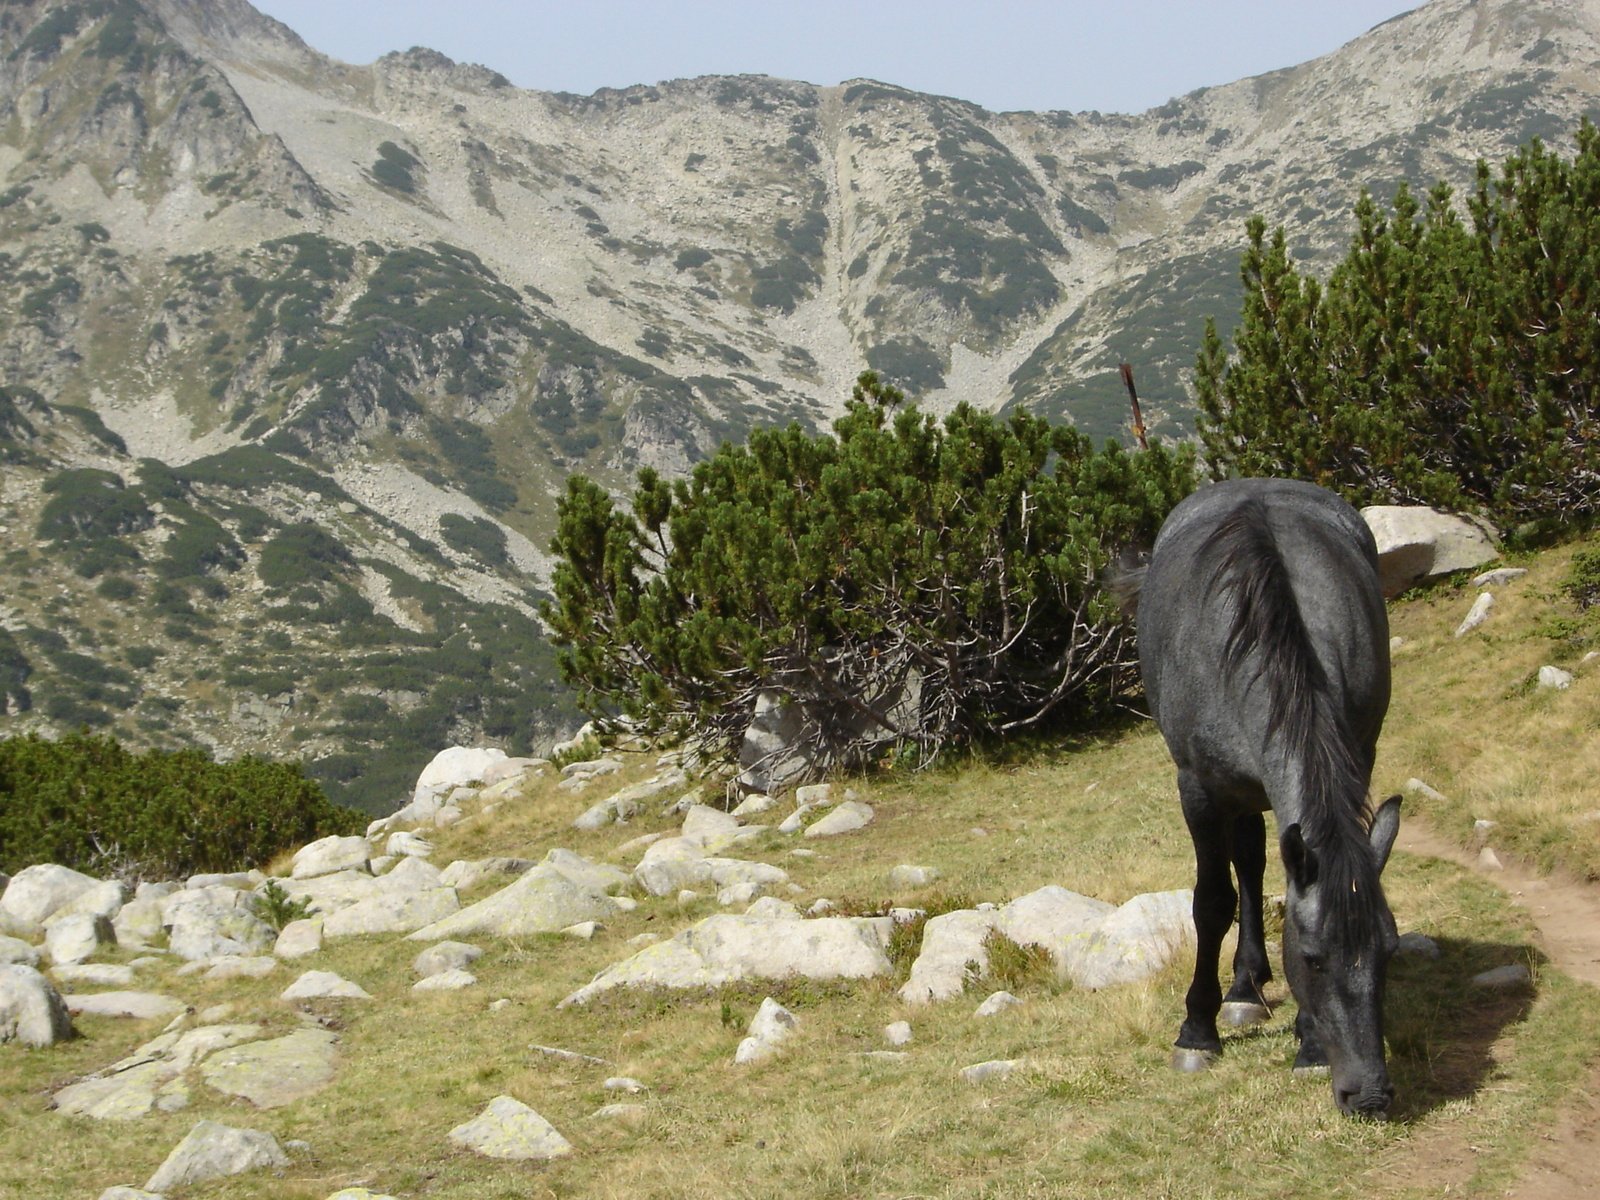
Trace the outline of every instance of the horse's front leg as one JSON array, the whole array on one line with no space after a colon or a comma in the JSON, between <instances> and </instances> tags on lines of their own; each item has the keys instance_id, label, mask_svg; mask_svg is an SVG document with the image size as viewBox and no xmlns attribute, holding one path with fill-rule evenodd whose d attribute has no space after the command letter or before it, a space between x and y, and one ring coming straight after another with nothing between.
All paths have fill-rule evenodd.
<instances>
[{"instance_id":1,"label":"horse's front leg","mask_svg":"<svg viewBox=\"0 0 1600 1200\"><path fill-rule=\"evenodd\" d=\"M1237 896L1230 880L1229 838L1231 823L1222 817L1213 801L1190 773L1179 772L1180 799L1197 858L1193 916L1196 932L1196 953L1194 977L1186 997L1186 1017L1181 1026L1172 1058L1174 1068L1189 1071L1204 1069L1222 1051L1217 1021L1222 999L1217 970L1222 942L1233 920Z\"/></svg>"},{"instance_id":2,"label":"horse's front leg","mask_svg":"<svg viewBox=\"0 0 1600 1200\"><path fill-rule=\"evenodd\" d=\"M1239 937L1233 964L1233 982L1223 1001L1220 1015L1225 1024L1236 1027L1252 1025L1271 1017L1262 988L1273 977L1265 945L1263 922L1263 882L1266 856L1264 817L1258 813L1235 817L1230 848L1239 891Z\"/></svg>"}]
</instances>

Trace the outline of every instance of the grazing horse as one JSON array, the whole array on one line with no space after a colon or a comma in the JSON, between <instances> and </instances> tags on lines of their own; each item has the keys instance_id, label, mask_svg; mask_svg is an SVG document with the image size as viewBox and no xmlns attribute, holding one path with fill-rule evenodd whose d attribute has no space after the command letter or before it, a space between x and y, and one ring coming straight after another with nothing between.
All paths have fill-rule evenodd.
<instances>
[{"instance_id":1,"label":"grazing horse","mask_svg":"<svg viewBox=\"0 0 1600 1200\"><path fill-rule=\"evenodd\" d=\"M1193 913L1197 936L1196 965L1172 1062L1182 1070L1202 1070L1221 1049L1217 1020L1243 1026L1268 1016L1261 988L1271 977L1261 924L1266 808L1275 814L1287 883L1282 964L1298 1007L1296 1074L1330 1067L1334 1098L1343 1113L1383 1117L1393 1097L1384 1057L1382 1011L1387 964L1396 944L1396 928L1379 879L1399 828L1399 796L1371 812L1368 791L1376 744L1390 695L1388 631L1372 535L1357 513L1339 498L1310 484L1281 480L1237 480L1202 488L1175 508L1161 529L1143 578L1125 578L1121 590L1136 597L1141 670L1151 710L1177 767L1179 798L1197 858ZM1223 1003L1217 959L1238 902L1240 930L1232 985Z\"/></svg>"}]
</instances>

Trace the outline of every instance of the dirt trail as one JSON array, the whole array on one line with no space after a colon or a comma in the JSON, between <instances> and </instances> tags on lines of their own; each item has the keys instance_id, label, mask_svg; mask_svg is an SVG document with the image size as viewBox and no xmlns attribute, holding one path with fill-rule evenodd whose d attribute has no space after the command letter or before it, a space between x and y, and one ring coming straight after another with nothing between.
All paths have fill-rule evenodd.
<instances>
[{"instance_id":1,"label":"dirt trail","mask_svg":"<svg viewBox=\"0 0 1600 1200\"><path fill-rule=\"evenodd\" d=\"M1502 856L1503 869L1485 873L1509 894L1513 904L1527 909L1539 932L1539 946L1553 966L1575 979L1600 988L1600 889L1568 877L1543 877ZM1600 1072L1597 1068L1576 1091L1554 1125L1533 1150L1518 1182L1504 1194L1514 1200L1574 1200L1600 1196ZM1412 816L1403 821L1396 848L1406 852L1443 859L1479 871L1477 855L1458 847ZM1469 1147L1441 1148L1439 1167L1445 1177L1452 1175L1451 1160L1472 1154Z\"/></svg>"}]
</instances>

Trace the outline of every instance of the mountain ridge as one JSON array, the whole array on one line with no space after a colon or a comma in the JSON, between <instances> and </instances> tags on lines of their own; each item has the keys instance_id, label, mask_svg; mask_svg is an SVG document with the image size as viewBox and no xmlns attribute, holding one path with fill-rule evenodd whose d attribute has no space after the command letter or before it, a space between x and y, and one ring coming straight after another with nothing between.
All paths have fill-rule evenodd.
<instances>
[{"instance_id":1,"label":"mountain ridge","mask_svg":"<svg viewBox=\"0 0 1600 1200\"><path fill-rule=\"evenodd\" d=\"M619 490L641 465L676 475L759 424L828 425L863 367L876 368L935 411L961 401L1073 420L1094 437L1125 436L1127 415L1116 363L1135 365L1148 424L1159 437L1186 437L1193 415L1186 380L1207 314L1226 332L1238 312L1241 230L1249 213L1288 227L1297 258L1315 269L1343 253L1357 190L1471 181L1478 158L1497 160L1534 134L1563 146L1580 117L1600 110L1600 4L1570 0L1434 0L1311 62L1175 98L1142 114L1002 113L865 79L825 87L761 76L711 76L574 95L517 89L495 72L416 47L361 67L335 62L242 0L30 0L0 8L0 373L53 411L82 410L104 424L115 444L73 416L42 420L0 489L0 524L25 534L7 553L16 578L0 613L41 697L19 729L91 715L137 740L203 739L219 753L295 751L325 763L404 725L406 743L436 745L493 727L523 750L569 726L534 619L551 566L544 554L565 476L580 470ZM116 661L152 636L138 605L156 604L215 661L265 655L273 668L218 667L277 719L258 737L228 731L232 701L185 660L109 685L71 676L76 654ZM40 532L55 486L86 497L125 491L140 528ZM448 662L449 696L396 677L398 646L436 655L484 603L506 615ZM466 692L477 654L508 708L491 720ZM279 590L261 575L287 548L304 555L304 580ZM61 596L96 616L59 646ZM348 561L294 532L310 522L347 550ZM264 640L279 633L308 658L299 671ZM389 709L347 701L353 673Z\"/></svg>"}]
</instances>

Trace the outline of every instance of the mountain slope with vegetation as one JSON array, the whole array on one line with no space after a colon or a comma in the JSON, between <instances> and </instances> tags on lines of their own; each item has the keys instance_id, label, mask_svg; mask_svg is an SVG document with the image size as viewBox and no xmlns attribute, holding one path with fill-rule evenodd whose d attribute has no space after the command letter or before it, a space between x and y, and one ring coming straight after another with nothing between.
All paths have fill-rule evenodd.
<instances>
[{"instance_id":1,"label":"mountain slope with vegetation","mask_svg":"<svg viewBox=\"0 0 1600 1200\"><path fill-rule=\"evenodd\" d=\"M1287 258L1317 273L1345 247L1355 192L1470 182L1474 164L1541 134L1562 148L1597 102L1600 17L1589 4L1435 0L1313 63L1183 96L1141 115L999 113L866 80L828 88L761 77L686 79L583 97L519 90L491 71L416 48L359 68L330 60L241 0L25 0L0 7L0 502L9 585L0 596L0 673L6 731L104 729L139 744L302 755L320 778L371 809L394 805L428 745L489 736L514 751L548 743L577 723L538 622L566 479L577 471L618 492L642 466L674 479L759 427L825 431L866 365L934 412L1019 410L1076 424L1094 443L1125 428L1116 359L1134 363L1155 433L1187 437L1195 422L1186 379L1208 315L1225 335L1237 317L1246 215L1288 226Z\"/></svg>"}]
</instances>

